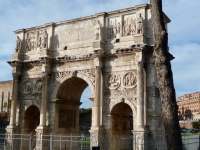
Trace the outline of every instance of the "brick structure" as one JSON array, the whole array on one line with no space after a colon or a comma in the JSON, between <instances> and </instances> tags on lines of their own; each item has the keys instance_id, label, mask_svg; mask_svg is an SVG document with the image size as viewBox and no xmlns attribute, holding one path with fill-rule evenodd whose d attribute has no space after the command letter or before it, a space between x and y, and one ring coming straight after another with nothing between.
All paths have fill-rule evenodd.
<instances>
[{"instance_id":1,"label":"brick structure","mask_svg":"<svg viewBox=\"0 0 200 150\"><path fill-rule=\"evenodd\" d=\"M186 94L178 98L177 104L179 108L179 112L178 110L180 120L199 120L200 118L200 92L196 92L191 94Z\"/></svg>"}]
</instances>

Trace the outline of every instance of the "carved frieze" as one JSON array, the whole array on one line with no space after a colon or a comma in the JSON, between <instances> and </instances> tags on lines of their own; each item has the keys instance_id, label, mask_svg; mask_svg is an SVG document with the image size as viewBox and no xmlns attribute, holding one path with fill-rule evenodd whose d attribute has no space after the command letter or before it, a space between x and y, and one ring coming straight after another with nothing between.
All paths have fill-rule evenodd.
<instances>
[{"instance_id":1,"label":"carved frieze","mask_svg":"<svg viewBox=\"0 0 200 150\"><path fill-rule=\"evenodd\" d=\"M58 123L58 127L61 128L75 128L76 124L76 110L70 109L64 109L60 108L58 114L58 119L59 117Z\"/></svg>"}]
</instances>

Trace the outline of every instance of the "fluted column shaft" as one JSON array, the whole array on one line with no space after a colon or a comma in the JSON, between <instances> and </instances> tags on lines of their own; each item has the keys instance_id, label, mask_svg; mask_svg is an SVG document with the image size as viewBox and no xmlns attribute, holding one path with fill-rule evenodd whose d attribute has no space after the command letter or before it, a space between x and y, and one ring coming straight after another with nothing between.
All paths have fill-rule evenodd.
<instances>
[{"instance_id":1,"label":"fluted column shaft","mask_svg":"<svg viewBox=\"0 0 200 150\"><path fill-rule=\"evenodd\" d=\"M100 123L100 99L101 93L100 95L101 89L101 80L100 82L101 78L101 69L100 67L96 67L95 70L95 94L93 107L93 111L94 115L93 114L94 118L94 125L92 126L97 127L99 127Z\"/></svg>"},{"instance_id":2,"label":"fluted column shaft","mask_svg":"<svg viewBox=\"0 0 200 150\"><path fill-rule=\"evenodd\" d=\"M38 125L42 127L46 126L46 116L47 108L48 92L48 78L49 78L47 73L43 73L42 82L42 98L41 105L40 120L40 125Z\"/></svg>"},{"instance_id":3,"label":"fluted column shaft","mask_svg":"<svg viewBox=\"0 0 200 150\"><path fill-rule=\"evenodd\" d=\"M137 99L138 97L137 104L137 128L142 128L143 130L144 126L144 83L143 68L143 62L141 61L142 62L138 62L137 75Z\"/></svg>"},{"instance_id":4,"label":"fluted column shaft","mask_svg":"<svg viewBox=\"0 0 200 150\"><path fill-rule=\"evenodd\" d=\"M18 81L19 75L13 74L13 82L12 97L11 111L10 116L10 125L8 126L15 126L16 124L16 112L18 97Z\"/></svg>"}]
</instances>

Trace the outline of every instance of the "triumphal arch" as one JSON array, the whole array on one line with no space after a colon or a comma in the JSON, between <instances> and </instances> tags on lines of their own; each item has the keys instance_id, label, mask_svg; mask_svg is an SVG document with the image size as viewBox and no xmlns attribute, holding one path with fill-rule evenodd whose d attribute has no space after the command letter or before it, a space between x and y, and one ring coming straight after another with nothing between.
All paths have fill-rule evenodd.
<instances>
[{"instance_id":1,"label":"triumphal arch","mask_svg":"<svg viewBox=\"0 0 200 150\"><path fill-rule=\"evenodd\" d=\"M116 141L115 137L126 136L133 135L133 148L138 150L149 149L155 149L158 143L157 136L162 143L165 143L164 130L161 118L161 103L159 97L159 92L154 65L153 52L153 41L150 8L148 4L144 4L133 7L109 12L105 12L85 17L64 21L46 24L30 28L22 29L15 31L17 36L15 52L12 55L12 60L8 62L13 68L13 84L12 105L10 123L7 129L8 134L20 132L27 133L34 132L37 136L35 147L36 150L45 149L49 149L48 146L41 142L41 134L53 132L54 134L75 135L79 135L79 108L81 104L80 100L81 94L88 85L92 92L90 99L92 102L92 121L90 131L90 142L91 146L99 146L104 150L127 149L131 146L116 146L116 143L120 143L120 140ZM166 26L170 21L164 13ZM104 143L106 138L107 144ZM53 149L56 149L56 144ZM18 149L16 144L16 150Z\"/></svg>"}]
</instances>

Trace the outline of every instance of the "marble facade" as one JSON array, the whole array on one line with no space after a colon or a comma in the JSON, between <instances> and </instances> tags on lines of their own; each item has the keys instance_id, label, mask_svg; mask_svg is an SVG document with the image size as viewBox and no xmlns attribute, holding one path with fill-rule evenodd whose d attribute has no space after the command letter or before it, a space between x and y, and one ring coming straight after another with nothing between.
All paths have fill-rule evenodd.
<instances>
[{"instance_id":1,"label":"marble facade","mask_svg":"<svg viewBox=\"0 0 200 150\"><path fill-rule=\"evenodd\" d=\"M12 54L12 59L8 62L13 68L13 85L12 102L10 123L7 129L7 133L18 132L24 132L26 133L35 132L37 136L35 150L48 149L48 146L40 142L40 137L42 133L48 133L53 132L56 134L79 135L79 115L80 97L85 88L89 86L92 92L90 100L92 101L92 122L90 130L90 134L91 146L99 146L103 149L115 150L115 141L113 141L113 137L118 136L129 136L131 133L137 140L133 146L137 150L155 149L156 141L156 137L160 136L164 137L164 129L161 118L161 103L159 97L159 92L154 65L153 52L153 42L150 7L147 3L133 7L104 13L100 13L85 17L54 23L50 23L35 27L17 30L15 32L17 36L15 53ZM103 144L102 137L107 138L109 142L106 146ZM170 21L163 13L167 27L167 25ZM31 112L34 112L34 119L30 119ZM146 147L150 142L152 147ZM127 149L127 147L120 147L120 149ZM32 124L31 128L29 124ZM18 149L16 144L16 150ZM54 148L56 150L56 144Z\"/></svg>"}]
</instances>

